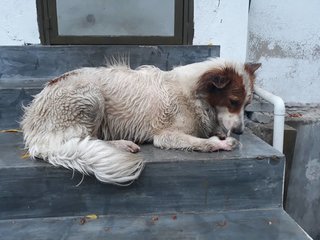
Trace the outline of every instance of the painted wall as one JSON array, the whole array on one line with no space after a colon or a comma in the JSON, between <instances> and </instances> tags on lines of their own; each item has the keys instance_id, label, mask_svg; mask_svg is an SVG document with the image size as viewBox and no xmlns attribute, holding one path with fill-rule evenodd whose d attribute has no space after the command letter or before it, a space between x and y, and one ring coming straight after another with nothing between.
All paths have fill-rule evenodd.
<instances>
[{"instance_id":1,"label":"painted wall","mask_svg":"<svg viewBox=\"0 0 320 240\"><path fill-rule=\"evenodd\" d=\"M249 0L194 0L194 39L193 44L203 45L212 44L221 46L221 57L225 58L229 58L242 61L246 59L247 40L248 22L248 12Z\"/></svg>"},{"instance_id":2,"label":"painted wall","mask_svg":"<svg viewBox=\"0 0 320 240\"><path fill-rule=\"evenodd\" d=\"M248 59L254 61L258 61L262 63L262 68L259 73L258 83L268 90L284 98L287 103L320 103L320 17L319 13L320 5L320 0L299 1L283 0L252 0L249 15Z\"/></svg>"},{"instance_id":3,"label":"painted wall","mask_svg":"<svg viewBox=\"0 0 320 240\"><path fill-rule=\"evenodd\" d=\"M37 23L36 2L35 0L1 0L1 4L0 25L0 45L15 45L34 44L38 44L40 43L38 27Z\"/></svg>"}]
</instances>

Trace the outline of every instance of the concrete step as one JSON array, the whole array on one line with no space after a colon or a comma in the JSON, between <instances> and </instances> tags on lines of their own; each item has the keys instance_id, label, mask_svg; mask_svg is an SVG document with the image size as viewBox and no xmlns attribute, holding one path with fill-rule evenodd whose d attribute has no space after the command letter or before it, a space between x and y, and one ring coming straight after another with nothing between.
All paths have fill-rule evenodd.
<instances>
[{"instance_id":1,"label":"concrete step","mask_svg":"<svg viewBox=\"0 0 320 240\"><path fill-rule=\"evenodd\" d=\"M69 240L74 239L78 240L91 239L117 239L115 240L128 239L136 240L145 239L184 239L237 240L241 239L250 240L303 240L312 239L281 209L271 209L267 210L255 210L222 212L214 214L209 213L176 213L136 215L115 215L99 216L94 220L89 220L84 217L67 217L26 219L10 220L0 220L0 239L5 240L29 239L36 240L49 240L62 239Z\"/></svg>"},{"instance_id":2,"label":"concrete step","mask_svg":"<svg viewBox=\"0 0 320 240\"><path fill-rule=\"evenodd\" d=\"M25 88L37 88L43 86L48 80L58 76L68 71L83 67L90 67L105 66L108 60L115 58L118 59L127 59L132 68L147 64L154 65L164 70L170 70L174 66L182 65L205 60L210 57L219 57L220 46L205 46L187 45L181 46L177 45L149 46L125 45L72 45L40 46L32 45L30 46L0 46L0 89Z\"/></svg>"},{"instance_id":3,"label":"concrete step","mask_svg":"<svg viewBox=\"0 0 320 240\"><path fill-rule=\"evenodd\" d=\"M23 145L21 133L1 133L0 138L0 219L10 219L40 217L57 217L83 215L93 212L100 215L119 214L136 214L174 212L208 212L247 209L282 207L282 195L284 160L283 155L253 135L246 133L240 137L242 146L237 150L229 152L224 151L212 153L187 152L175 150L167 151L156 148L151 145L144 145L141 152L147 164L140 178L128 187L122 187L99 183L95 178L86 176L80 186L76 186L81 180L82 176L77 174L72 178L73 173L68 170L54 167L40 160L21 159Z\"/></svg>"}]
</instances>

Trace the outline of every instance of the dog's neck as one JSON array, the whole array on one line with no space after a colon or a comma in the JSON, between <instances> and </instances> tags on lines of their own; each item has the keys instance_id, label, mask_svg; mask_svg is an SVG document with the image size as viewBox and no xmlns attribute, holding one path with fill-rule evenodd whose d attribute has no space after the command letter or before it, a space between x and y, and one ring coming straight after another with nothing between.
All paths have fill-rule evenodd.
<instances>
[{"instance_id":1,"label":"dog's neck","mask_svg":"<svg viewBox=\"0 0 320 240\"><path fill-rule=\"evenodd\" d=\"M176 82L180 85L182 92L183 90L183 94L189 96L194 95L194 90L201 76L207 71L208 67L208 66L207 62L201 62L199 63L195 63L183 66L175 67L171 72L173 75L174 81L178 81Z\"/></svg>"},{"instance_id":2,"label":"dog's neck","mask_svg":"<svg viewBox=\"0 0 320 240\"><path fill-rule=\"evenodd\" d=\"M195 63L183 66L176 67L171 71L174 73L178 75L179 75L179 80L180 78L183 82L183 83L195 85L198 80L208 69L210 65L212 65L213 64L209 61L207 61L203 62Z\"/></svg>"}]
</instances>

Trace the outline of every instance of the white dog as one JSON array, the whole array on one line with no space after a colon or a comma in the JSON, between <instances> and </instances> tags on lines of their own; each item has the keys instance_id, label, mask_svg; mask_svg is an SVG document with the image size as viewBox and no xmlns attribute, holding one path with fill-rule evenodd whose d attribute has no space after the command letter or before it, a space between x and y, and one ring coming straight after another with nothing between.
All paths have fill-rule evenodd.
<instances>
[{"instance_id":1,"label":"white dog","mask_svg":"<svg viewBox=\"0 0 320 240\"><path fill-rule=\"evenodd\" d=\"M139 152L139 147L136 143L152 142L157 147L168 149L181 149L208 152L219 150L231 150L237 145L237 141L231 137L220 139L216 136L211 137L221 125L225 132L232 131L239 134L243 131L244 125L243 121L244 107L251 100L254 80L254 72L259 68L260 64L242 64L230 62L217 58L202 62L176 67L170 71L163 71L153 66L142 66L134 70L130 69L126 64L115 64L104 67L76 69L50 81L25 110L25 114L21 123L24 134L25 142L31 156L41 158L56 166L62 166L66 168L76 170L84 174L94 174L99 181L121 185L137 178L143 169L144 162L140 155L132 153Z\"/></svg>"}]
</instances>

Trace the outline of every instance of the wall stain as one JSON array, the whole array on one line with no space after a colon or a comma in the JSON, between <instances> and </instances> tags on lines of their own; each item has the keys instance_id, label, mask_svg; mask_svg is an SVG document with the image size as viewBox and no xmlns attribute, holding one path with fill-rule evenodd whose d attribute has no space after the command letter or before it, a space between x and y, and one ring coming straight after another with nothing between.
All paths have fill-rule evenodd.
<instances>
[{"instance_id":1,"label":"wall stain","mask_svg":"<svg viewBox=\"0 0 320 240\"><path fill-rule=\"evenodd\" d=\"M320 179L320 163L319 159L313 159L307 163L306 168L306 174L305 172L306 178L310 181L316 181Z\"/></svg>"},{"instance_id":2,"label":"wall stain","mask_svg":"<svg viewBox=\"0 0 320 240\"><path fill-rule=\"evenodd\" d=\"M286 41L276 40L272 40L256 34L250 32L248 39L248 47L249 59L253 61L258 61L261 57L270 58L288 58L305 59L309 59L316 60L320 59L320 48L319 44L315 44L311 42L303 41L305 42Z\"/></svg>"}]
</instances>

